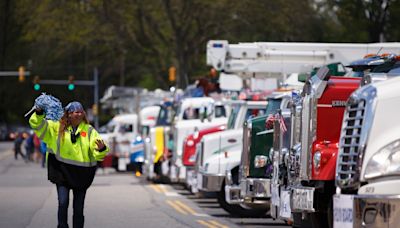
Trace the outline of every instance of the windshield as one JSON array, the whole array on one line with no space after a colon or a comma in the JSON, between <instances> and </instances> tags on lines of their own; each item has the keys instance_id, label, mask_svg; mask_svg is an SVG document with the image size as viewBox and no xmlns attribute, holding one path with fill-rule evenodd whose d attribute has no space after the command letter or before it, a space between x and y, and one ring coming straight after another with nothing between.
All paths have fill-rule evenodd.
<instances>
[{"instance_id":1,"label":"windshield","mask_svg":"<svg viewBox=\"0 0 400 228\"><path fill-rule=\"evenodd\" d=\"M217 105L216 107L215 105L215 117L218 118L222 117L226 117L226 113L225 106L221 105Z\"/></svg>"},{"instance_id":2,"label":"windshield","mask_svg":"<svg viewBox=\"0 0 400 228\"><path fill-rule=\"evenodd\" d=\"M232 110L228 120L227 128L229 129L233 129L234 127L235 122L240 109L240 105L232 105Z\"/></svg>"},{"instance_id":3,"label":"windshield","mask_svg":"<svg viewBox=\"0 0 400 228\"><path fill-rule=\"evenodd\" d=\"M167 106L169 107L161 107L157 120L156 125L162 125L162 126L166 125L170 125L173 119L174 112L171 106Z\"/></svg>"},{"instance_id":4,"label":"windshield","mask_svg":"<svg viewBox=\"0 0 400 228\"><path fill-rule=\"evenodd\" d=\"M266 112L267 115L274 114L275 114L276 110L279 109L280 109L281 101L283 100L279 99L274 99L270 98L272 99L268 99L268 102Z\"/></svg>"},{"instance_id":5,"label":"windshield","mask_svg":"<svg viewBox=\"0 0 400 228\"><path fill-rule=\"evenodd\" d=\"M251 118L258 117L256 116L264 115L265 113L265 107L264 109L260 109L255 107L249 107L246 113L245 120L247 120Z\"/></svg>"}]
</instances>

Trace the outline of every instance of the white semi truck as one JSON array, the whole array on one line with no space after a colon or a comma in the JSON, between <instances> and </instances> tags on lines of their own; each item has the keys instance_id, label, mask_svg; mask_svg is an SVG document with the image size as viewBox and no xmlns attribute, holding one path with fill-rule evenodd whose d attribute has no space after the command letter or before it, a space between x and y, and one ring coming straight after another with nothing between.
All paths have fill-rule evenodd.
<instances>
[{"instance_id":1,"label":"white semi truck","mask_svg":"<svg viewBox=\"0 0 400 228\"><path fill-rule=\"evenodd\" d=\"M398 120L400 109L400 76L385 81L370 84L359 89L353 93L348 102L344 116L340 141L340 146L336 170L336 182L337 190L333 200L334 206L334 227L399 227L400 221L400 146L400 124ZM400 68L396 67L381 78L400 75Z\"/></svg>"},{"instance_id":2,"label":"white semi truck","mask_svg":"<svg viewBox=\"0 0 400 228\"><path fill-rule=\"evenodd\" d=\"M180 103L171 129L172 133L173 146L172 151L172 156L168 174L171 181L175 182L178 181L184 181L186 177L186 169L182 162L183 143L185 138L186 137L194 132L196 128L200 130L211 127L226 124L228 120L229 108L219 101L215 101L212 97L194 97L192 98L184 98Z\"/></svg>"}]
</instances>

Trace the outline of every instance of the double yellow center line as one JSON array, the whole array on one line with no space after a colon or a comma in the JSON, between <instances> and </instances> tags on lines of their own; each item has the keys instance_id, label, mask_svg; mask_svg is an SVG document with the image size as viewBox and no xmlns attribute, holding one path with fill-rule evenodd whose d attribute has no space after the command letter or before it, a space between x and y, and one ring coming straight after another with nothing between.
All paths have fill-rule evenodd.
<instances>
[{"instance_id":1,"label":"double yellow center line","mask_svg":"<svg viewBox=\"0 0 400 228\"><path fill-rule=\"evenodd\" d=\"M209 221L201 220L197 220L198 223L209 228L229 228L229 227L220 223L215 220L207 220Z\"/></svg>"},{"instance_id":2,"label":"double yellow center line","mask_svg":"<svg viewBox=\"0 0 400 228\"><path fill-rule=\"evenodd\" d=\"M181 201L179 200L166 200L166 203L176 210L178 212L184 215L205 216L207 216L204 214L200 214L198 213L190 207ZM222 224L215 220L196 220L198 223L208 228L230 228L227 226ZM159 193L163 193L163 194L167 193L167 191L163 185L157 185L153 184L149 186L155 191Z\"/></svg>"},{"instance_id":3,"label":"double yellow center line","mask_svg":"<svg viewBox=\"0 0 400 228\"><path fill-rule=\"evenodd\" d=\"M166 202L177 211L182 214L186 215L190 214L195 215L199 214L197 213L191 208L182 202L178 200L167 200Z\"/></svg>"},{"instance_id":4,"label":"double yellow center line","mask_svg":"<svg viewBox=\"0 0 400 228\"><path fill-rule=\"evenodd\" d=\"M191 214L192 215L199 216L203 215L198 213L188 206L179 200L166 200L167 204L171 206L173 208L178 212L185 215ZM220 223L215 220L196 220L198 223L206 227L211 228L229 228L229 227Z\"/></svg>"},{"instance_id":5,"label":"double yellow center line","mask_svg":"<svg viewBox=\"0 0 400 228\"><path fill-rule=\"evenodd\" d=\"M153 184L149 186L155 191L159 193L165 193L167 192L165 188L163 188L165 187L161 185L157 185Z\"/></svg>"}]
</instances>

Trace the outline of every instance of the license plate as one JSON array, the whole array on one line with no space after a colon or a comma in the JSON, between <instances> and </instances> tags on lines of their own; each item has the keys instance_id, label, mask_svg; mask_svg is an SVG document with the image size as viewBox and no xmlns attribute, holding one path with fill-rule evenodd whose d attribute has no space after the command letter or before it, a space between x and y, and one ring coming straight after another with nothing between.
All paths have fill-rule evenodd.
<instances>
[{"instance_id":1,"label":"license plate","mask_svg":"<svg viewBox=\"0 0 400 228\"><path fill-rule=\"evenodd\" d=\"M291 214L290 197L290 191L283 191L282 189L280 197L280 204L279 213L280 217L287 218L291 218Z\"/></svg>"},{"instance_id":2,"label":"license plate","mask_svg":"<svg viewBox=\"0 0 400 228\"><path fill-rule=\"evenodd\" d=\"M271 201L272 205L277 206L279 206L280 202L279 191L279 185L271 185Z\"/></svg>"},{"instance_id":3,"label":"license plate","mask_svg":"<svg viewBox=\"0 0 400 228\"><path fill-rule=\"evenodd\" d=\"M346 195L341 194L337 195L334 195L333 202L334 228L352 228L353 226L353 208L354 196L352 195Z\"/></svg>"},{"instance_id":4,"label":"license plate","mask_svg":"<svg viewBox=\"0 0 400 228\"><path fill-rule=\"evenodd\" d=\"M314 189L310 188L308 189L302 188L300 189L293 189L293 209L303 210L308 211L314 211L313 203L314 195Z\"/></svg>"}]
</instances>

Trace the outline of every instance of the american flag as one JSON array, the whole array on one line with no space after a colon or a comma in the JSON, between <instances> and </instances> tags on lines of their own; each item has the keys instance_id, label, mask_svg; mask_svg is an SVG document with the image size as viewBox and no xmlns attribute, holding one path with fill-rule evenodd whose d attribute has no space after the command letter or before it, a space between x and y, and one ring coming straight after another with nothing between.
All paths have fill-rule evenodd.
<instances>
[{"instance_id":1,"label":"american flag","mask_svg":"<svg viewBox=\"0 0 400 228\"><path fill-rule=\"evenodd\" d=\"M283 133L285 133L287 130L287 128L285 124L284 119L282 115L278 115L280 116L279 119L280 128Z\"/></svg>"},{"instance_id":2,"label":"american flag","mask_svg":"<svg viewBox=\"0 0 400 228\"><path fill-rule=\"evenodd\" d=\"M275 119L275 117L271 114L269 114L265 122L266 126L265 125L266 129L273 129L273 123Z\"/></svg>"},{"instance_id":3,"label":"american flag","mask_svg":"<svg viewBox=\"0 0 400 228\"><path fill-rule=\"evenodd\" d=\"M287 128L285 124L284 119L282 115L276 114L276 116L275 116L271 114L267 117L265 124L266 122L266 128L269 129L273 129L273 124L276 118L277 119L279 120L280 128L280 129L283 133L287 131Z\"/></svg>"}]
</instances>

